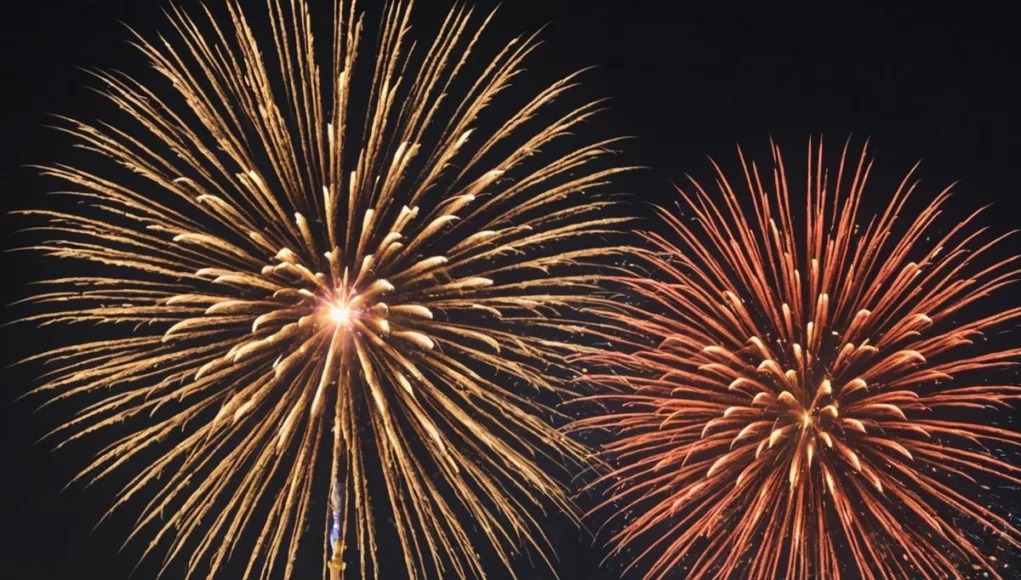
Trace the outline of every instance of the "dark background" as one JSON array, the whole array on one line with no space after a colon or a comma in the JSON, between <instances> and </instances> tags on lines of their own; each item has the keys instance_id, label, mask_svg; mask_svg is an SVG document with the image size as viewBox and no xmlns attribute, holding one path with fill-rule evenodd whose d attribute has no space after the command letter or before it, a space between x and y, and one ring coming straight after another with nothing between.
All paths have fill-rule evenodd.
<instances>
[{"instance_id":1,"label":"dark background","mask_svg":"<svg viewBox=\"0 0 1021 580\"><path fill-rule=\"evenodd\" d=\"M1016 34L1006 6L999 12L966 2L917 9L874 6L800 10L690 2L606 2L544 0L509 2L501 8L489 34L505 39L548 23L544 45L529 63L533 74L520 83L540 83L587 65L599 66L585 77L587 97L612 96L611 111L602 117L599 134L637 136L624 147L623 160L650 166L624 186L640 201L671 203L675 198L668 183L688 173L710 181L708 154L734 169L734 144L741 142L759 159L767 160L769 135L785 148L794 173L801 170L808 135L823 133L834 148L852 132L859 141L871 136L878 162L871 195L873 203L884 204L883 187L891 187L921 157L922 195L931 195L955 179L962 182L949 206L951 217L987 203L996 203L984 222L999 231L1017 228L1019 215L1017 169L1021 156L1021 137L1015 111L1018 102ZM167 27L157 0L41 0L11 3L2 9L0 167L5 249L17 243L8 235L17 221L5 212L42 204L41 195L53 186L22 165L73 159L68 138L43 128L51 112L89 119L109 110L102 100L84 88L91 80L80 68L115 68L145 77L145 62L126 44L129 34L119 20L150 38ZM32 443L61 419L52 413L31 414L34 404L12 400L29 388L35 370L19 368L3 372L0 401L3 459L0 469L0 579L127 578L143 546L134 544L117 556L130 517L89 532L112 498L113 487L60 489L88 461L85 448L55 453ZM600 571L601 551L556 517L548 531L557 546L563 578L615 578L620 571L617 562ZM3 254L3 303L26 295L26 281L41 277L17 254ZM39 348L38 338L17 326L2 330L5 365ZM419 3L412 36L428 34L449 5L445 0ZM311 0L313 14L329 15L329 2ZM143 565L135 577L150 578L154 569ZM521 564L522 576L542 575ZM257 13L261 2L245 2ZM186 9L198 2L180 1Z\"/></svg>"}]
</instances>

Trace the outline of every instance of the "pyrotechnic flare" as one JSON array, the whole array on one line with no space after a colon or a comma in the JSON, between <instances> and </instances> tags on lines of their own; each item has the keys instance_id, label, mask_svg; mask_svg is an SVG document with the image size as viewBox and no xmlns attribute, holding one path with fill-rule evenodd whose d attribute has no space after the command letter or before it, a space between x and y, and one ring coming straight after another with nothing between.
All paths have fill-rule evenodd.
<instances>
[{"instance_id":1,"label":"pyrotechnic flare","mask_svg":"<svg viewBox=\"0 0 1021 580\"><path fill-rule=\"evenodd\" d=\"M1021 468L1011 462L1021 447L1021 434L1010 425L1010 404L1021 397L1021 387L1005 382L1003 368L1016 364L1021 350L1007 345L1011 336L998 333L1021 319L1021 307L1001 308L986 299L1018 279L1017 256L1001 259L1007 235L994 236L975 225L979 212L949 219L948 230L936 227L951 191L945 189L912 216L907 204L916 184L910 172L878 216L863 216L863 195L872 165L864 148L856 163L845 148L838 166L825 170L821 140L817 150L809 143L803 215L776 146L771 176L741 158L743 188L735 189L719 165L713 194L691 179L691 191L681 191L685 210L658 209L673 236L644 232L647 248L633 250L649 273L617 278L641 303L602 309L623 347L586 360L609 371L594 370L588 378L612 391L596 398L602 411L573 425L576 430L609 430L604 455L615 468L601 480L609 495L596 511L607 510L610 523L625 522L611 540L618 555L627 547L647 577L736 578L945 577L982 571L994 576L1005 572L994 550L1021 548L1021 534L998 498L1021 483Z\"/></svg>"},{"instance_id":2,"label":"pyrotechnic flare","mask_svg":"<svg viewBox=\"0 0 1021 580\"><path fill-rule=\"evenodd\" d=\"M292 577L300 540L312 523L323 531L323 575L356 570L364 577L380 574L377 535L394 533L410 576L483 576L481 549L509 569L516 551L550 549L534 511L544 505L572 512L565 489L545 468L581 457L581 449L547 423L554 413L542 403L560 400L558 356L578 349L554 338L565 326L546 318L581 301L589 285L577 266L608 250L598 240L620 220L602 217L611 200L595 195L619 169L605 162L612 140L571 146L569 137L599 109L597 101L557 112L550 106L577 85L570 74L501 117L487 107L516 100L504 94L537 44L535 35L518 38L478 63L473 53L487 22L473 26L471 9L454 8L429 42L410 50L410 4L388 4L373 53L354 5L335 5L328 66L319 68L307 3L270 1L271 43L257 39L238 3L227 3L231 26L197 21L175 7L168 8L177 37L153 44L139 37L135 44L175 91L145 85L119 73L96 72L103 93L133 121L115 125L64 120L63 129L109 163L45 167L45 174L65 180L77 210L23 212L46 221L34 230L48 237L27 249L92 265L44 283L54 288L25 301L46 308L24 319L41 323L97 323L113 328L101 337L35 355L51 365L39 393L80 404L78 416L52 432L66 443L123 422L128 426L77 478L93 482L120 468L137 470L110 510L133 501L145 506L131 535L169 548L163 566L184 558L189 575L207 564L214 575L232 554L248 558L246 575ZM258 540L251 546L234 545L245 532Z\"/></svg>"}]
</instances>

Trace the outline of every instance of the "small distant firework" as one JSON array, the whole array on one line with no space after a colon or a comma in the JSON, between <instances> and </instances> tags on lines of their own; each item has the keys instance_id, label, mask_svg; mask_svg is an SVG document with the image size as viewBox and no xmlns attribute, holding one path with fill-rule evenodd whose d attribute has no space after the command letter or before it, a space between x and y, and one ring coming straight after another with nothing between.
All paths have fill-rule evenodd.
<instances>
[{"instance_id":1,"label":"small distant firework","mask_svg":"<svg viewBox=\"0 0 1021 580\"><path fill-rule=\"evenodd\" d=\"M68 442L122 423L128 426L78 477L93 482L122 467L137 470L110 511L141 495L144 508L132 535L169 548L163 567L183 558L189 575L206 565L214 576L232 555L248 559L246 576L292 576L301 539L312 522L324 522L323 575L355 570L363 577L379 575L378 534L395 532L408 575L446 577L484 576L476 538L509 570L516 551L550 549L533 510L547 504L574 514L565 488L543 465L582 458L582 449L547 423L553 412L542 403L565 394L554 378L560 356L577 348L554 339L558 326L545 318L582 300L589 284L573 267L607 251L595 240L621 220L599 216L612 202L596 194L619 169L604 161L613 140L571 146L569 138L600 106L596 101L556 113L548 106L576 86L576 74L565 77L501 118L488 109L506 91L537 44L535 35L515 39L481 65L476 76L464 76L485 24L473 30L471 9L455 7L429 42L412 50L409 35L411 4L387 3L372 67L356 66L356 54L373 48L362 39L363 19L352 5L335 4L330 67L318 67L307 3L268 1L272 43L260 42L237 2L226 3L233 25L197 22L174 6L168 8L177 39L134 43L175 90L163 93L119 73L95 73L105 95L133 121L119 125L62 120L81 147L111 162L93 169L55 164L43 171L66 182L77 211L23 211L46 222L32 229L48 237L28 249L88 266L44 283L53 288L24 302L45 308L27 321L106 325L102 337L37 355L50 365L39 393L81 404L77 416L51 433ZM374 516L382 507L393 524L382 529ZM247 548L235 544L245 531L258 540ZM311 509L313 498L328 499L325 511Z\"/></svg>"},{"instance_id":2,"label":"small distant firework","mask_svg":"<svg viewBox=\"0 0 1021 580\"><path fill-rule=\"evenodd\" d=\"M863 193L872 165L864 148L856 164L848 160L846 145L835 172L824 170L822 144L809 144L804 221L799 222L779 149L774 146L772 180L740 155L747 195L739 194L716 164L718 193L711 195L692 179L693 194L682 191L685 213L659 208L677 240L646 232L647 248L634 250L651 274L616 279L645 302L602 311L628 346L584 359L611 371L594 370L588 378L613 392L596 397L601 413L575 423L574 429L610 431L603 453L614 469L600 481L610 492L600 508L627 522L611 539L617 555L627 547L648 577L793 578L940 578L979 571L994 577L1004 573L992 546L1014 551L1021 547L1021 532L999 506L997 492L1021 484L1021 469L1008 458L1020 451L1021 435L1010 423L1011 404L1021 397L1021 387L1004 383L1002 368L1017 364L1021 349L1005 347L1011 336L997 333L1021 319L1021 307L1001 308L986 299L1018 279L1017 256L995 259L1007 235L993 237L974 225L978 213L950 218L948 231L935 226L950 193L947 188L911 218L905 205L916 186L909 173L878 216L863 218ZM975 530L989 538L976 542Z\"/></svg>"}]
</instances>

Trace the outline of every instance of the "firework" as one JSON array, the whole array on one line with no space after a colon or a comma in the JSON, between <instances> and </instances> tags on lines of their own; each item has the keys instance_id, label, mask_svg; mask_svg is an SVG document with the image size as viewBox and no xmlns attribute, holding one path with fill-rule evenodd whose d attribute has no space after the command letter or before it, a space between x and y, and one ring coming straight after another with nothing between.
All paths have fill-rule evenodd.
<instances>
[{"instance_id":1,"label":"firework","mask_svg":"<svg viewBox=\"0 0 1021 580\"><path fill-rule=\"evenodd\" d=\"M52 288L25 301L42 309L25 321L106 325L102 340L67 345L33 357L51 365L37 393L78 402L78 415L51 433L65 444L118 423L129 425L77 478L93 482L121 468L137 470L110 510L134 501L144 506L132 535L168 547L163 566L185 559L189 576L205 562L215 575L236 552L248 559L246 575L291 577L303 530L323 522L323 575L356 569L364 577L380 574L377 536L393 527L409 575L482 576L477 536L509 571L515 551L550 549L533 512L542 504L572 512L564 487L543 466L581 457L581 448L547 424L552 412L544 404L565 395L555 357L576 349L552 337L559 324L546 318L580 300L589 283L574 267L607 250L580 241L613 229L617 220L602 213L613 201L595 195L619 169L604 161L612 140L569 146L561 142L599 109L598 101L556 111L550 105L576 86L576 75L564 77L500 119L484 110L506 90L537 43L535 35L514 39L469 75L482 28L467 8L454 8L417 59L408 40L411 4L388 4L370 64L355 63L367 50L361 16L352 5L335 5L329 67L317 66L312 19L305 2L268 2L271 43L260 42L238 4L228 2L229 27L168 9L177 36L168 41L134 43L174 90L161 91L119 73L95 72L103 94L127 115L126 124L86 123L63 118L63 130L109 163L92 168L58 165L42 169L67 183L76 211L23 211L45 222L33 229L47 237L27 249L91 266L43 283ZM243 533L256 539L251 547L234 546ZM379 509L393 522L380 530Z\"/></svg>"},{"instance_id":2,"label":"firework","mask_svg":"<svg viewBox=\"0 0 1021 580\"><path fill-rule=\"evenodd\" d=\"M645 232L646 247L634 252L648 274L617 278L642 303L601 309L622 349L586 359L611 371L592 370L589 379L611 391L595 398L602 410L574 424L574 429L610 431L603 451L614 469L599 482L608 487L607 499L596 509L611 511L610 522L625 520L611 539L615 555L627 548L649 577L677 576L730 578L947 577L975 569L995 576L1003 572L993 549L1017 550L1021 533L995 498L1021 481L1021 470L1006 457L1021 445L1021 435L1010 427L1003 409L1021 396L1021 387L1005 383L997 370L1017 363L1019 348L1001 350L1004 337L989 332L1017 322L1021 308L999 310L982 301L1017 278L1016 257L996 260L993 252L1007 236L993 237L974 225L978 211L939 231L935 225L951 191L945 189L912 218L905 216L915 184L910 172L878 216L865 218L861 206L872 163L864 147L856 163L846 145L837 167L825 170L821 145L809 142L804 221L799 221L779 149L773 148L772 177L740 158L748 194L739 194L716 163L718 194L712 195L691 179L692 194L681 190L685 211L658 210L676 239Z\"/></svg>"}]
</instances>

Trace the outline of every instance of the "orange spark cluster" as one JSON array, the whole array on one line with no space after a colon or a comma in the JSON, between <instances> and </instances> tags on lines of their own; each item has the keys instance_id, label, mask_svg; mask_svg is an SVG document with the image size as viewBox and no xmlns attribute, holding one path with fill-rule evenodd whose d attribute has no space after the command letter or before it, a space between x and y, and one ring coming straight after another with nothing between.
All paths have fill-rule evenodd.
<instances>
[{"instance_id":1,"label":"orange spark cluster","mask_svg":"<svg viewBox=\"0 0 1021 580\"><path fill-rule=\"evenodd\" d=\"M979 211L956 221L943 233L935 227L951 191L945 189L905 224L906 207L916 185L909 173L876 217L865 217L862 204L872 164L864 147L856 163L845 147L835 171L825 169L821 143L809 146L804 206L793 197L779 149L774 146L771 176L741 157L745 193L740 193L716 164L717 196L691 180L692 193L682 191L686 215L659 208L673 236L645 233L646 247L633 250L646 272L614 279L642 301L601 308L597 312L619 332L606 335L622 348L583 358L588 365L602 365L587 378L610 391L593 398L603 410L574 424L575 430L608 429L614 434L602 450L614 468L599 481L610 490L600 508L628 521L612 538L616 553L628 548L638 552L631 566L648 561L647 577L663 577L683 568L689 577L804 578L950 577L967 564L997 576L996 563L968 534L969 526L1016 550L1021 544L1021 531L991 504L983 482L1017 486L1021 469L993 452L1002 446L1017 451L1021 433L989 422L1021 394L1021 387L988 379L999 369L1015 364L1021 350L984 342L990 331L1018 322L1021 308L983 309L983 300L1018 279L1017 257L995 260L991 251L1008 237L991 237L974 225Z\"/></svg>"}]
</instances>

